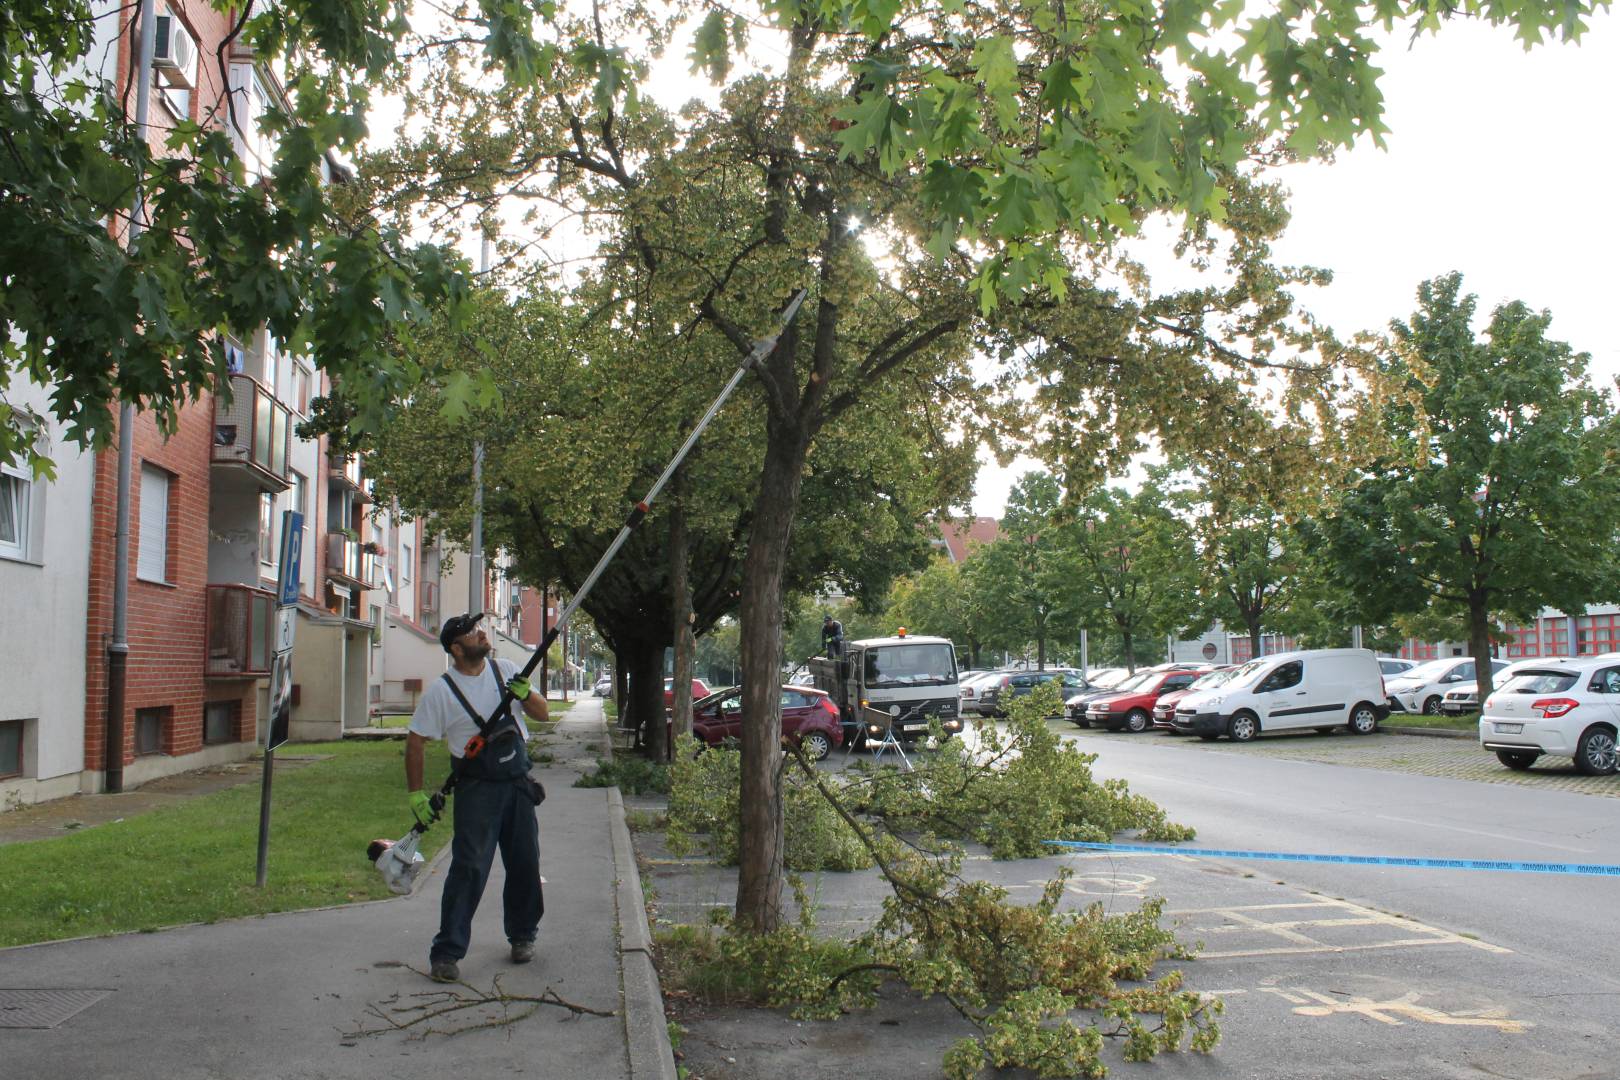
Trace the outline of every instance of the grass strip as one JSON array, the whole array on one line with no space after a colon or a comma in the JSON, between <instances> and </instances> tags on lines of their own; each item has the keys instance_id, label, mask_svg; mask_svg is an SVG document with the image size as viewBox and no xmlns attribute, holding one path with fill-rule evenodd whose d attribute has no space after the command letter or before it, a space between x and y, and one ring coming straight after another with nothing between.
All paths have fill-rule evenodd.
<instances>
[{"instance_id":1,"label":"grass strip","mask_svg":"<svg viewBox=\"0 0 1620 1080\"><path fill-rule=\"evenodd\" d=\"M1477 732L1479 721L1478 713L1461 716L1406 714L1395 713L1382 722L1386 727L1434 728Z\"/></svg>"},{"instance_id":2,"label":"grass strip","mask_svg":"<svg viewBox=\"0 0 1620 1080\"><path fill-rule=\"evenodd\" d=\"M0 846L0 946L109 934L382 898L391 895L365 856L366 843L377 837L400 838L411 823L405 799L402 742L352 742L285 745L279 755L322 754L330 758L276 771L273 785L267 887L254 888L261 784L248 783L65 836ZM448 770L448 756L441 742L429 743L426 776L436 785ZM451 837L447 820L424 835L421 851L427 859Z\"/></svg>"}]
</instances>

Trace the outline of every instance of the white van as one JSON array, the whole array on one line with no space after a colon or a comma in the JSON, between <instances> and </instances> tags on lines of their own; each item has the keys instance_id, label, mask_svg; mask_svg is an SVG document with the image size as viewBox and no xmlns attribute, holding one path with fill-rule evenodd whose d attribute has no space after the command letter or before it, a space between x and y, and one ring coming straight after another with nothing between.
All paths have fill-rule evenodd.
<instances>
[{"instance_id":1,"label":"white van","mask_svg":"<svg viewBox=\"0 0 1620 1080\"><path fill-rule=\"evenodd\" d=\"M1225 734L1235 741L1249 741L1262 732L1312 728L1324 732L1343 724L1354 734L1370 734L1389 713L1378 658L1369 650L1323 649L1281 653L1254 660L1237 668L1226 682L1217 688L1190 693L1178 702L1173 722L1176 731L1193 733L1209 741Z\"/></svg>"}]
</instances>

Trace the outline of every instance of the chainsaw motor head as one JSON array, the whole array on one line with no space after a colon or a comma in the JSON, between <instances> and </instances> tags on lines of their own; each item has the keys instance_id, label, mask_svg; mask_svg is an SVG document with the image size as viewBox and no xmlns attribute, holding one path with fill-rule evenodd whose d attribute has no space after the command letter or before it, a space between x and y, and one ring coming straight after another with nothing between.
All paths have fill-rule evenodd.
<instances>
[{"instance_id":1,"label":"chainsaw motor head","mask_svg":"<svg viewBox=\"0 0 1620 1080\"><path fill-rule=\"evenodd\" d=\"M413 831L399 841L375 840L368 846L368 856L374 856L372 861L382 875L389 889L396 894L403 895L411 892L418 872L424 861L418 850L419 834Z\"/></svg>"}]
</instances>

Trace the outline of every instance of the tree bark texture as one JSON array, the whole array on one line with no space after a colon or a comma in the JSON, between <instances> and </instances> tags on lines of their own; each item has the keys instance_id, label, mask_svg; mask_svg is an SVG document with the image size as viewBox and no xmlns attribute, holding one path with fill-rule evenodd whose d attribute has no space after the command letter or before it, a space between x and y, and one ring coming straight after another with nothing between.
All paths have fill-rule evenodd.
<instances>
[{"instance_id":1,"label":"tree bark texture","mask_svg":"<svg viewBox=\"0 0 1620 1080\"><path fill-rule=\"evenodd\" d=\"M1490 651L1490 622L1486 596L1482 595L1469 597L1469 618L1470 650L1475 662L1479 709L1483 714L1484 704L1493 689L1493 676Z\"/></svg>"},{"instance_id":2,"label":"tree bark texture","mask_svg":"<svg viewBox=\"0 0 1620 1080\"><path fill-rule=\"evenodd\" d=\"M652 638L639 639L630 644L629 714L633 723L641 732L645 752L660 761L665 738L663 699L663 643Z\"/></svg>"},{"instance_id":3,"label":"tree bark texture","mask_svg":"<svg viewBox=\"0 0 1620 1080\"><path fill-rule=\"evenodd\" d=\"M741 607L742 710L739 886L736 910L737 924L746 931L766 933L782 925L783 829L781 780L783 757L780 744L780 673L783 607L782 574L800 492L802 472L808 441L773 418L753 516L753 527L745 563Z\"/></svg>"},{"instance_id":4,"label":"tree bark texture","mask_svg":"<svg viewBox=\"0 0 1620 1080\"><path fill-rule=\"evenodd\" d=\"M683 473L677 472L675 482L677 495L670 503L670 575L672 584L674 617L672 631L674 646L672 723L672 737L678 737L692 732L692 673L695 643L692 625L693 613L687 564L688 556L687 534L684 511L679 498ZM673 749L666 745L664 756L658 760L668 760Z\"/></svg>"}]
</instances>

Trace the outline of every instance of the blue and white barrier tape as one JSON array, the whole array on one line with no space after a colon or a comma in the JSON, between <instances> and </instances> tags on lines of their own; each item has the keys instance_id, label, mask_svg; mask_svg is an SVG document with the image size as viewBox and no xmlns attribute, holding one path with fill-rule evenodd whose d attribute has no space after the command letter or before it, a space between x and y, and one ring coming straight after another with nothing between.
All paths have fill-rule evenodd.
<instances>
[{"instance_id":1,"label":"blue and white barrier tape","mask_svg":"<svg viewBox=\"0 0 1620 1080\"><path fill-rule=\"evenodd\" d=\"M1620 877L1620 865L1419 858L1298 853L1194 848L1049 840L1048 845L1095 851L1182 855L1249 860L1384 866L1408 868L1464 870L1613 877Z\"/></svg>"}]
</instances>

